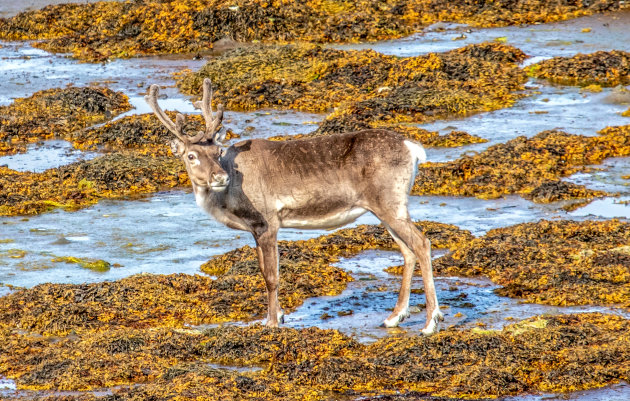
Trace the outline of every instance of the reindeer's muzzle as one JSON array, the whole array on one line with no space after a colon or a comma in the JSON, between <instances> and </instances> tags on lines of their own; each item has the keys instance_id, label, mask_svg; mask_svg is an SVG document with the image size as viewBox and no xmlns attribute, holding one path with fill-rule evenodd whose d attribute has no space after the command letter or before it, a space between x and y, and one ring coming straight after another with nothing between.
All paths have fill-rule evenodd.
<instances>
[{"instance_id":1,"label":"reindeer's muzzle","mask_svg":"<svg viewBox=\"0 0 630 401\"><path fill-rule=\"evenodd\" d=\"M216 192L220 192L225 190L229 184L230 180L228 175L226 174L219 174L213 173L212 176L212 180L209 184L210 188L214 191Z\"/></svg>"}]
</instances>

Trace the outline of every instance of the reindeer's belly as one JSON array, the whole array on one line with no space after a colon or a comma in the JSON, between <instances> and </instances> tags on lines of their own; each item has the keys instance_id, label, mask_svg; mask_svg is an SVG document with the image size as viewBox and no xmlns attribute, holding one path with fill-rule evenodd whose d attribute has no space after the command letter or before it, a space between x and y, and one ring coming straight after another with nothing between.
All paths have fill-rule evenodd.
<instances>
[{"instance_id":1,"label":"reindeer's belly","mask_svg":"<svg viewBox=\"0 0 630 401\"><path fill-rule=\"evenodd\" d=\"M323 214L306 213L305 211L301 210L282 209L279 214L281 227L311 229L329 229L336 228L355 221L358 217L367 212L367 210L359 207L354 207L349 209L336 210Z\"/></svg>"}]
</instances>

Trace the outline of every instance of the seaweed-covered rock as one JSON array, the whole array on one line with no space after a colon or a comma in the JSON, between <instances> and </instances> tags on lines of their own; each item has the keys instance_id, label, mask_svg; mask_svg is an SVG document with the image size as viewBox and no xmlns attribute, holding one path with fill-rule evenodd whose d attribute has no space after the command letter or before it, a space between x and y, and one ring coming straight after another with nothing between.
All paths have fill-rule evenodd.
<instances>
[{"instance_id":1,"label":"seaweed-covered rock","mask_svg":"<svg viewBox=\"0 0 630 401\"><path fill-rule=\"evenodd\" d=\"M139 195L184 185L189 182L183 165L180 161L170 157L156 157L144 156L133 153L113 153L90 160L77 162L58 168L50 169L40 173L20 172L0 166L0 215L21 215L38 214L57 207L63 207L69 209L77 209L94 204L100 199Z\"/></svg>"},{"instance_id":2,"label":"seaweed-covered rock","mask_svg":"<svg viewBox=\"0 0 630 401\"><path fill-rule=\"evenodd\" d=\"M605 128L595 137L568 134L560 131L544 131L531 138L519 137L502 144L495 145L476 155L463 157L454 161L442 163L425 163L419 170L412 193L422 195L426 194L445 195L474 196L484 198L494 198L508 194L519 194L529 197L534 201L545 202L576 197L581 198L590 198L606 195L601 191L591 190L578 185L558 183L558 179L580 171L587 170L585 166L599 163L606 157L630 156L630 126Z\"/></svg>"},{"instance_id":3,"label":"seaweed-covered rock","mask_svg":"<svg viewBox=\"0 0 630 401\"><path fill-rule=\"evenodd\" d=\"M589 54L580 54L570 57L555 57L532 65L528 67L529 74L538 78L542 78L565 85L573 85L582 86L597 85L607 87L630 84L630 52L614 51L599 51Z\"/></svg>"},{"instance_id":4,"label":"seaweed-covered rock","mask_svg":"<svg viewBox=\"0 0 630 401\"><path fill-rule=\"evenodd\" d=\"M40 91L27 98L16 99L10 106L0 106L0 146L8 147L50 138L66 138L70 133L107 120L131 108L127 96L120 92L115 92L107 88L91 87L69 87L61 89L52 89Z\"/></svg>"},{"instance_id":5,"label":"seaweed-covered rock","mask_svg":"<svg viewBox=\"0 0 630 401\"><path fill-rule=\"evenodd\" d=\"M522 298L529 302L557 305L580 305L591 304L604 305L617 304L630 309L630 223L615 220L575 222L571 221L544 221L528 223L489 231L486 235L459 246L454 252L436 260L434 266L438 273L470 276L483 275L503 286L497 293L506 296Z\"/></svg>"},{"instance_id":6,"label":"seaweed-covered rock","mask_svg":"<svg viewBox=\"0 0 630 401\"><path fill-rule=\"evenodd\" d=\"M369 50L359 51L342 51L311 45L255 46L233 50L215 58L197 72L183 72L178 79L178 86L185 93L198 95L203 78L211 78L217 87L216 97L232 109L286 108L319 112L337 108L320 126L313 135L324 135L371 128L389 128L431 146L451 146L484 141L464 134L451 134L448 139L431 137L427 132L410 125L437 119L458 116L510 106L523 95L518 93L526 79L525 73L516 65L527 56L518 49L497 43L482 43L443 53L407 58L388 56Z\"/></svg>"},{"instance_id":7,"label":"seaweed-covered rock","mask_svg":"<svg viewBox=\"0 0 630 401\"><path fill-rule=\"evenodd\" d=\"M311 0L307 1L285 0L153 0L128 2L100 2L85 4L61 4L21 13L14 17L0 20L0 39L11 40L38 39L36 46L52 51L73 53L75 57L95 61L146 54L196 52L210 49L213 43L226 37L243 42L259 41L272 42L309 41L322 43L367 40L379 40L403 36L421 30L424 26L440 21L462 22L478 26L498 26L562 20L604 11L615 10L627 7L616 0L585 1L581 0L562 0L551 3L541 0L466 1L462 2L427 0Z\"/></svg>"}]
</instances>

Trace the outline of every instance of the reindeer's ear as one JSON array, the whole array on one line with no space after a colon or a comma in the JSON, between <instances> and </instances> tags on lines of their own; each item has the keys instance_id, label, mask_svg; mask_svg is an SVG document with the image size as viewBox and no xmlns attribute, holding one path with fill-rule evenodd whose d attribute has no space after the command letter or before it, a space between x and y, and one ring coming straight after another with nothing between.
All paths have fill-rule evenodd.
<instances>
[{"instance_id":1,"label":"reindeer's ear","mask_svg":"<svg viewBox=\"0 0 630 401\"><path fill-rule=\"evenodd\" d=\"M170 142L172 154L179 158L183 153L185 149L184 143L181 140L177 139L175 139Z\"/></svg>"}]
</instances>

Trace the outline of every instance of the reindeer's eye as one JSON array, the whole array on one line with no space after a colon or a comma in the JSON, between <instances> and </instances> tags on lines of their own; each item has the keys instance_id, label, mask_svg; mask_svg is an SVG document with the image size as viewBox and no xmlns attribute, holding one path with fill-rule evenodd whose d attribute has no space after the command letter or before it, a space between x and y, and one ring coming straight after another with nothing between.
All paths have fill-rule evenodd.
<instances>
[{"instance_id":1,"label":"reindeer's eye","mask_svg":"<svg viewBox=\"0 0 630 401\"><path fill-rule=\"evenodd\" d=\"M189 160L193 160L195 159L195 155L191 153L189 155L188 153L188 158Z\"/></svg>"}]
</instances>

